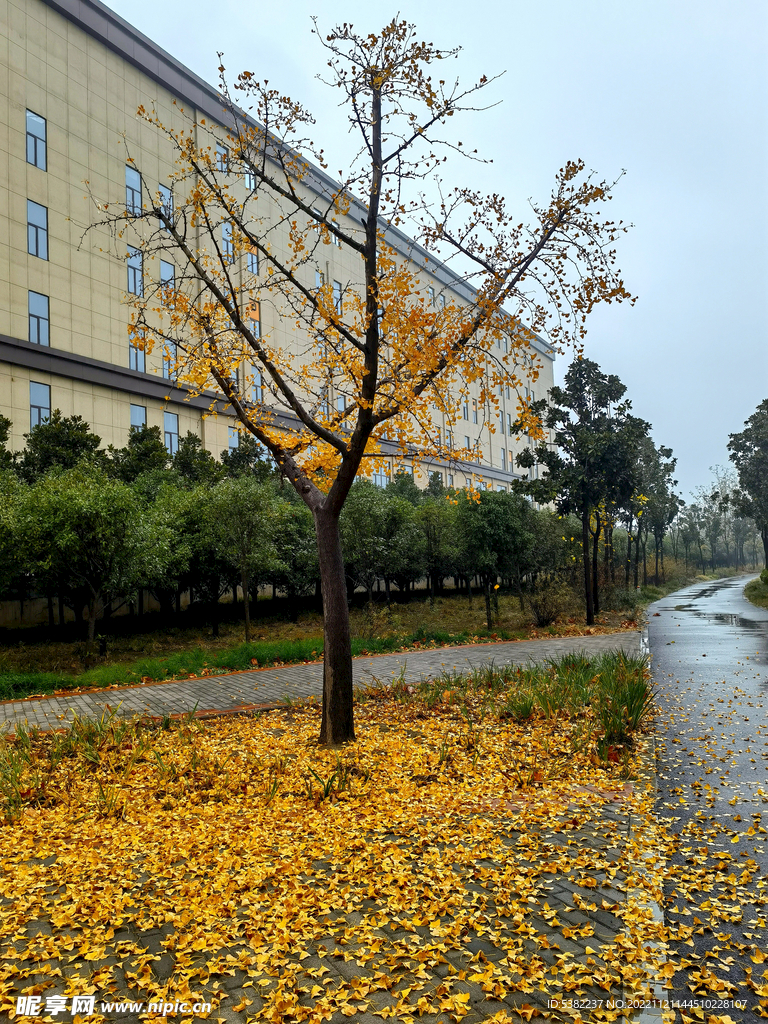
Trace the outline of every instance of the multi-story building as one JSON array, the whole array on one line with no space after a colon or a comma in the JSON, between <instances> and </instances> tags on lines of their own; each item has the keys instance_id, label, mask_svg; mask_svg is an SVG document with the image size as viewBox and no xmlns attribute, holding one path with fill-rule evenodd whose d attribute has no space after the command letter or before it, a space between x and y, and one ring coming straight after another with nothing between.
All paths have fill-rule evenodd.
<instances>
[{"instance_id":1,"label":"multi-story building","mask_svg":"<svg viewBox=\"0 0 768 1024\"><path fill-rule=\"evenodd\" d=\"M22 449L26 432L57 408L65 415L80 414L107 445L124 446L132 425L159 425L171 453L187 430L196 433L215 456L238 441L230 413L207 416L214 394L194 396L174 381L171 364L158 349L148 354L130 340L127 296L140 286L137 275L154 274L161 282L165 267L142 267L130 258L121 260L105 236L83 233L95 217L88 191L140 202L142 179L153 191L165 186L173 169L173 153L136 113L140 104L153 108L167 125L175 126L183 106L187 117L203 118L224 141L221 97L215 90L97 0L0 0L1 49L0 114L3 159L0 169L0 411L12 420L11 447ZM476 463L423 462L419 473L440 471L446 484L461 485L481 477L485 486L505 489L516 475L514 457L526 439L516 439L511 428L517 414L517 396L503 389L493 434L484 428L489 414L471 394L462 404L460 418L442 428L453 431L455 445L476 450ZM417 245L403 234L392 230L387 241L418 266L433 303L472 301L468 286L446 268L427 260ZM356 257L341 246L329 245L320 273L341 292L356 278ZM536 341L539 376L531 386L535 398L545 396L552 383L554 355L546 345ZM293 328L262 303L260 331L289 335ZM376 480L384 483L396 460L393 448ZM319 170L306 181L323 184L323 173Z\"/></svg>"}]
</instances>

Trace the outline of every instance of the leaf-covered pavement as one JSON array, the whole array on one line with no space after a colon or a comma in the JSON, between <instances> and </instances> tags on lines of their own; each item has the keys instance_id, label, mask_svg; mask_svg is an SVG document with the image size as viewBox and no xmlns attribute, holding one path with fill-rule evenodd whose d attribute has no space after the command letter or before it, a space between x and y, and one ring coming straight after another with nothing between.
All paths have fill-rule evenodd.
<instances>
[{"instance_id":1,"label":"leaf-covered pavement","mask_svg":"<svg viewBox=\"0 0 768 1024\"><path fill-rule=\"evenodd\" d=\"M625 783L626 764L598 761L578 722L557 713L521 723L471 714L472 703L454 703L450 689L436 705L373 699L358 706L358 741L338 754L316 748L317 710L311 707L250 719L195 723L144 735L120 726L109 742L63 757L8 832L3 861L3 1010L10 1013L18 994L97 994L99 1001L128 995L144 1001L212 1001L212 1019L285 1021L358 1020L480 1021L540 1017L614 1019L622 1010L608 1008L609 997L641 995L653 970L643 945L660 936L651 914L626 896L627 889L654 887L651 876L635 877L641 829L628 833L629 815L650 810L646 788ZM604 1005L591 1014L574 1008L573 1000L591 999ZM34 740L50 763L50 736Z\"/></svg>"}]
</instances>

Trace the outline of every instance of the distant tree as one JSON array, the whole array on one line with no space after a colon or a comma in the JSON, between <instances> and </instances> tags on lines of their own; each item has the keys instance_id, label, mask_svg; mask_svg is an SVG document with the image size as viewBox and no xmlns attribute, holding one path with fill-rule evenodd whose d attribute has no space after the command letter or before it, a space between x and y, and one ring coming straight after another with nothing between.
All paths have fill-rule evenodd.
<instances>
[{"instance_id":1,"label":"distant tree","mask_svg":"<svg viewBox=\"0 0 768 1024\"><path fill-rule=\"evenodd\" d=\"M398 496L403 498L415 506L420 504L423 497L423 493L414 480L413 474L404 470L399 470L387 486L386 491L389 496Z\"/></svg>"},{"instance_id":2,"label":"distant tree","mask_svg":"<svg viewBox=\"0 0 768 1024\"><path fill-rule=\"evenodd\" d=\"M582 551L587 624L592 624L599 605L597 575L598 547L602 524L600 506L605 503L621 506L635 490L637 445L649 430L649 424L630 414L631 403L625 400L626 387L617 376L604 374L596 363L587 359L577 359L568 367L563 388L555 387L550 390L550 406L542 401L534 404L548 429L553 432L554 446L542 441L532 448L526 448L517 458L518 465L529 468L537 461L546 468L546 474L540 479L527 482L525 489L540 501L555 500L560 514L574 513L580 518L582 526Z\"/></svg>"},{"instance_id":3,"label":"distant tree","mask_svg":"<svg viewBox=\"0 0 768 1024\"><path fill-rule=\"evenodd\" d=\"M109 468L110 473L125 482L132 483L143 473L153 473L167 469L169 461L169 455L162 438L160 427L143 425L139 427L131 427L127 444L123 449L117 449L110 445L107 450L110 459Z\"/></svg>"},{"instance_id":4,"label":"distant tree","mask_svg":"<svg viewBox=\"0 0 768 1024\"><path fill-rule=\"evenodd\" d=\"M236 447L222 451L220 458L227 476L236 477L247 473L253 475L257 480L264 482L274 475L275 466L264 447L254 438L243 432Z\"/></svg>"},{"instance_id":5,"label":"distant tree","mask_svg":"<svg viewBox=\"0 0 768 1024\"><path fill-rule=\"evenodd\" d=\"M671 524L675 519L683 503L681 497L673 491L678 482L672 478L676 464L676 459L672 457L672 449L662 446L656 446L651 442L651 452L643 483L643 491L647 498L644 513L644 520L649 532L653 534L655 558L654 582L657 586L660 581L660 559L663 572L663 540Z\"/></svg>"},{"instance_id":6,"label":"distant tree","mask_svg":"<svg viewBox=\"0 0 768 1024\"><path fill-rule=\"evenodd\" d=\"M429 496L437 498L444 496L446 492L446 489L443 480L442 474L438 472L434 472L430 474L427 488L424 497Z\"/></svg>"},{"instance_id":7,"label":"distant tree","mask_svg":"<svg viewBox=\"0 0 768 1024\"><path fill-rule=\"evenodd\" d=\"M317 555L317 546L312 516L309 510L292 488L283 488L279 494L281 506L280 528L274 533L278 565L270 574L269 581L287 595L291 617L295 621L298 615L298 598L313 593L319 584L319 569Z\"/></svg>"},{"instance_id":8,"label":"distant tree","mask_svg":"<svg viewBox=\"0 0 768 1024\"><path fill-rule=\"evenodd\" d=\"M284 503L277 496L273 487L267 483L261 483L252 477L243 475L238 477L222 480L211 490L208 499L213 530L220 556L230 564L239 576L243 594L245 622L245 640L250 643L250 590L266 580L281 566L275 539L283 525Z\"/></svg>"},{"instance_id":9,"label":"distant tree","mask_svg":"<svg viewBox=\"0 0 768 1024\"><path fill-rule=\"evenodd\" d=\"M201 439L190 430L181 438L172 463L174 471L187 486L193 486L203 483L212 485L222 478L224 471L222 467L203 444Z\"/></svg>"},{"instance_id":10,"label":"distant tree","mask_svg":"<svg viewBox=\"0 0 768 1024\"><path fill-rule=\"evenodd\" d=\"M497 492L484 491L477 494L462 492L458 500L458 530L461 547L459 559L467 576L478 575L481 580L485 599L487 626L490 631L493 627L492 589L500 575L520 579L524 570L521 561L532 545L533 535L525 526L529 507L523 496Z\"/></svg>"},{"instance_id":11,"label":"distant tree","mask_svg":"<svg viewBox=\"0 0 768 1024\"><path fill-rule=\"evenodd\" d=\"M345 570L351 589L362 586L368 594L368 601L372 603L373 589L377 579L386 575L386 557L385 526L387 498L384 491L367 479L360 479L352 485L340 517L340 528Z\"/></svg>"},{"instance_id":12,"label":"distant tree","mask_svg":"<svg viewBox=\"0 0 768 1024\"><path fill-rule=\"evenodd\" d=\"M8 451L7 446L9 436L12 425L12 420L0 414L0 472L8 470L12 468L14 464L14 458L13 453Z\"/></svg>"},{"instance_id":13,"label":"distant tree","mask_svg":"<svg viewBox=\"0 0 768 1024\"><path fill-rule=\"evenodd\" d=\"M49 419L37 425L25 435L26 445L18 460L18 471L21 477L31 483L41 478L54 467L65 469L72 468L82 461L89 461L97 465L104 465L104 453L99 452L101 438L90 430L88 423L79 415L63 417L59 409L55 409Z\"/></svg>"},{"instance_id":14,"label":"distant tree","mask_svg":"<svg viewBox=\"0 0 768 1024\"><path fill-rule=\"evenodd\" d=\"M457 506L443 495L428 492L417 511L417 518L424 537L424 549L425 569L429 579L431 598L441 588L444 578L455 573L459 554L459 539L457 531Z\"/></svg>"},{"instance_id":15,"label":"distant tree","mask_svg":"<svg viewBox=\"0 0 768 1024\"><path fill-rule=\"evenodd\" d=\"M6 596L24 568L19 556L16 520L18 495L23 486L9 469L0 469L0 596Z\"/></svg>"},{"instance_id":16,"label":"distant tree","mask_svg":"<svg viewBox=\"0 0 768 1024\"><path fill-rule=\"evenodd\" d=\"M763 545L765 564L768 569L768 398L758 406L756 411L745 422L745 430L731 435L728 445L731 460L738 470L740 491L736 502L740 515L752 518L760 532Z\"/></svg>"},{"instance_id":17,"label":"distant tree","mask_svg":"<svg viewBox=\"0 0 768 1024\"><path fill-rule=\"evenodd\" d=\"M81 463L72 469L48 474L20 492L16 518L17 539L22 556L35 574L44 577L48 574L62 582L69 592L84 594L88 609L88 646L92 648L97 621L107 600L129 594L141 580L161 575L170 550L170 532L150 520L133 490L121 481L111 480L99 469Z\"/></svg>"}]
</instances>

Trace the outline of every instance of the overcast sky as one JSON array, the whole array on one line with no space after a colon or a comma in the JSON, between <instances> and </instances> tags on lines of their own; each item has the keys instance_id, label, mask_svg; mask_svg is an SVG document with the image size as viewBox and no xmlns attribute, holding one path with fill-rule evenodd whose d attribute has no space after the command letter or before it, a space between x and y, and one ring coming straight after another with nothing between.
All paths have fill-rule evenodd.
<instances>
[{"instance_id":1,"label":"overcast sky","mask_svg":"<svg viewBox=\"0 0 768 1024\"><path fill-rule=\"evenodd\" d=\"M215 85L219 49L231 74L247 69L308 107L317 118L316 139L326 150L331 170L343 166L348 127L335 105L338 97L314 78L323 66L323 53L311 32L313 13L324 27L350 20L360 30L375 31L397 13L417 25L420 37L442 47L463 47L454 68L463 81L505 72L486 94L500 105L455 123L456 135L494 163L451 168L461 183L502 193L524 220L528 198L547 199L557 170L569 159L580 158L603 179L627 172L616 188L611 214L635 225L619 244L619 266L638 303L598 309L590 324L584 353L626 383L635 413L652 422L654 439L674 449L681 494L709 481L709 466L727 463L727 439L768 395L768 161L767 157L768 5L762 0L520 0L427 3L423 0L406 0L397 7L375 0L354 4L340 0L299 0L254 4L236 0L110 0L112 8L197 73ZM561 375L570 359L562 357L555 372Z\"/></svg>"}]
</instances>

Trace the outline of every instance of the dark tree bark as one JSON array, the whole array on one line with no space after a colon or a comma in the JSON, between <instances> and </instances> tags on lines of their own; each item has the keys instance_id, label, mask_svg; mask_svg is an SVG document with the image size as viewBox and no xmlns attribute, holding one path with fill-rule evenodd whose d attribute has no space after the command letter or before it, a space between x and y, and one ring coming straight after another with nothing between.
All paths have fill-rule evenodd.
<instances>
[{"instance_id":1,"label":"dark tree bark","mask_svg":"<svg viewBox=\"0 0 768 1024\"><path fill-rule=\"evenodd\" d=\"M590 515L588 510L582 513L582 546L584 577L584 587L587 625L594 625L594 611L593 594L591 577L590 532L589 523Z\"/></svg>"},{"instance_id":2,"label":"dark tree bark","mask_svg":"<svg viewBox=\"0 0 768 1024\"><path fill-rule=\"evenodd\" d=\"M334 746L355 738L353 714L353 679L349 614L346 583L339 530L339 517L318 507L313 513L317 537L324 612L324 658L323 701L320 744Z\"/></svg>"},{"instance_id":3,"label":"dark tree bark","mask_svg":"<svg viewBox=\"0 0 768 1024\"><path fill-rule=\"evenodd\" d=\"M250 643L250 620L249 597L248 576L246 568L244 566L241 571L241 584L243 595L245 622L245 642Z\"/></svg>"},{"instance_id":4,"label":"dark tree bark","mask_svg":"<svg viewBox=\"0 0 768 1024\"><path fill-rule=\"evenodd\" d=\"M601 533L602 523L599 511L596 508L595 513L596 527L593 535L592 554L592 581L593 603L594 614L598 614L600 609L599 604L599 576L598 572L599 560L599 538Z\"/></svg>"},{"instance_id":5,"label":"dark tree bark","mask_svg":"<svg viewBox=\"0 0 768 1024\"><path fill-rule=\"evenodd\" d=\"M486 615L487 621L487 627L489 631L493 629L493 624L491 600L491 590L490 575L483 578L483 586L485 594Z\"/></svg>"}]
</instances>

